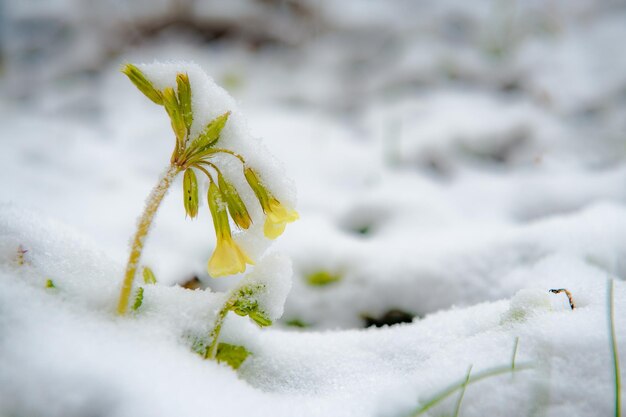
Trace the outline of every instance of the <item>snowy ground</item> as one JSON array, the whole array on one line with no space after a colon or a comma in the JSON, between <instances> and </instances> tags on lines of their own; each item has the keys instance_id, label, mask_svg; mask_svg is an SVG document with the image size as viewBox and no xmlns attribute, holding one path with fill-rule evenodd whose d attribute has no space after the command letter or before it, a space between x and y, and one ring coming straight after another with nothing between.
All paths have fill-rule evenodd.
<instances>
[{"instance_id":1,"label":"snowy ground","mask_svg":"<svg viewBox=\"0 0 626 417\"><path fill-rule=\"evenodd\" d=\"M467 386L459 416L570 416L613 415L614 388L607 308L608 279L615 279L615 323L619 350L626 353L626 287L621 279L626 275L626 58L620 49L626 34L626 9L621 2L554 2L551 8L535 2L424 3L398 2L365 14L359 1L315 3L320 15L311 35L295 46L275 45L256 50L228 39L205 46L185 36L163 36L124 51L90 75L34 81L10 62L5 63L0 113L0 416L193 416L217 414L243 416L409 416L449 385L463 382L470 366L472 375L496 367L510 367L514 350L519 371L485 379ZM155 271L159 284L146 288L144 305L129 319L113 314L131 234L146 197L169 161L173 139L165 113L142 96L118 70L122 63L182 59L195 61L235 96L251 130L281 162L297 186L299 219L271 247L293 260L293 284L281 321L261 330L248 319L229 314L222 338L253 352L236 372L192 353L191 338L209 333L224 292L242 277L211 279L205 269L215 243L206 205L195 221L185 220L180 185L172 188L159 213L142 260ZM458 391L428 411L431 416L454 415ZM413 323L364 328L395 311ZM549 294L551 288L569 288L578 307L571 311L564 294ZM191 291L176 286L198 276L202 289ZM19 246L27 250L22 266L16 261ZM315 277L331 278L327 285L310 285ZM292 27L276 31L289 39ZM44 287L49 278L57 288Z\"/></svg>"}]
</instances>

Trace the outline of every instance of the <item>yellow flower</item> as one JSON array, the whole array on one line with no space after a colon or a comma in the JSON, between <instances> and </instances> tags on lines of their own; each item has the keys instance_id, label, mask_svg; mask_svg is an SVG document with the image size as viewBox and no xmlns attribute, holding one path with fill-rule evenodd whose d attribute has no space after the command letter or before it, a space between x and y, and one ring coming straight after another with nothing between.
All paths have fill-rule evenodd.
<instances>
[{"instance_id":1,"label":"yellow flower","mask_svg":"<svg viewBox=\"0 0 626 417\"><path fill-rule=\"evenodd\" d=\"M267 216L264 226L264 232L265 236L271 239L275 239L283 233L287 223L293 222L299 218L298 212L293 209L285 207L276 199L272 198L264 209Z\"/></svg>"},{"instance_id":2,"label":"yellow flower","mask_svg":"<svg viewBox=\"0 0 626 417\"><path fill-rule=\"evenodd\" d=\"M223 199L221 192L215 183L211 182L208 192L208 202L213 220L217 241L216 248L208 263L208 273L213 277L219 277L244 272L247 264L255 264L236 243L232 238L228 217L227 206Z\"/></svg>"},{"instance_id":3,"label":"yellow flower","mask_svg":"<svg viewBox=\"0 0 626 417\"><path fill-rule=\"evenodd\" d=\"M216 248L208 263L208 272L213 278L218 277L231 275L244 272L246 268L246 264L254 264L253 262L234 241L230 235L226 235L218 239Z\"/></svg>"},{"instance_id":4,"label":"yellow flower","mask_svg":"<svg viewBox=\"0 0 626 417\"><path fill-rule=\"evenodd\" d=\"M275 239L283 233L287 223L291 223L299 218L298 214L294 209L286 207L269 192L259 179L256 173L251 168L247 167L244 170L244 174L248 183L254 192L263 210L267 217L264 226L264 232L265 236L271 239Z\"/></svg>"}]
</instances>

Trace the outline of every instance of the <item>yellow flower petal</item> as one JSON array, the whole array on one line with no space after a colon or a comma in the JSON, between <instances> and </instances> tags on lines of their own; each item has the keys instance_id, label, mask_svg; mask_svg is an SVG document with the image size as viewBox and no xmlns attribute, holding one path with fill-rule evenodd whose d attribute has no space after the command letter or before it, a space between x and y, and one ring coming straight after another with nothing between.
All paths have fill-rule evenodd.
<instances>
[{"instance_id":1,"label":"yellow flower petal","mask_svg":"<svg viewBox=\"0 0 626 417\"><path fill-rule=\"evenodd\" d=\"M267 217L264 226L264 232L265 236L271 239L274 239L281 235L284 231L287 223L291 223L299 218L297 211L283 206L277 199L271 199L268 205L266 213Z\"/></svg>"},{"instance_id":2,"label":"yellow flower petal","mask_svg":"<svg viewBox=\"0 0 626 417\"><path fill-rule=\"evenodd\" d=\"M267 238L271 239L275 239L283 233L286 227L286 223L284 222L275 223L271 220L269 216L266 219L264 226L264 234Z\"/></svg>"},{"instance_id":3,"label":"yellow flower petal","mask_svg":"<svg viewBox=\"0 0 626 417\"><path fill-rule=\"evenodd\" d=\"M294 209L288 208L284 206L276 199L272 199L269 203L269 206L267 212L267 216L275 223L290 223L300 218L298 214Z\"/></svg>"},{"instance_id":4,"label":"yellow flower petal","mask_svg":"<svg viewBox=\"0 0 626 417\"><path fill-rule=\"evenodd\" d=\"M253 262L237 244L229 237L219 238L214 252L208 263L208 273L213 277L218 277L232 275L244 272L246 268L246 264L254 264Z\"/></svg>"}]
</instances>

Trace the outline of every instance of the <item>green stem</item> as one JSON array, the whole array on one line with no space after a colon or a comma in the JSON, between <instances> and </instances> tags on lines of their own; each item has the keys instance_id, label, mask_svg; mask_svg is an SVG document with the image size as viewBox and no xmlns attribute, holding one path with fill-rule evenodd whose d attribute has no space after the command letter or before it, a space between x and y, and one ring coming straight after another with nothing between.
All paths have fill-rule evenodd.
<instances>
[{"instance_id":1,"label":"green stem","mask_svg":"<svg viewBox=\"0 0 626 417\"><path fill-rule=\"evenodd\" d=\"M222 307L218 314L213 328L209 336L210 343L205 353L205 359L216 359L219 338L220 332L226 317L228 313L234 305L235 301L231 293L228 299Z\"/></svg>"},{"instance_id":2,"label":"green stem","mask_svg":"<svg viewBox=\"0 0 626 417\"><path fill-rule=\"evenodd\" d=\"M246 163L244 158L239 154L233 151L227 149L217 148L211 148L206 150L194 153L190 155L183 155L183 159L188 163L192 164L196 163L206 157L218 153L225 153L233 156L240 160L242 164Z\"/></svg>"},{"instance_id":3,"label":"green stem","mask_svg":"<svg viewBox=\"0 0 626 417\"><path fill-rule=\"evenodd\" d=\"M132 243L125 274L118 302L117 311L119 315L124 315L128 309L129 301L134 279L141 258L141 254L145 241L147 235L149 231L155 215L162 200L174 179L180 171L180 167L176 165L172 164L151 192L146 204L144 211L139 221Z\"/></svg>"}]
</instances>

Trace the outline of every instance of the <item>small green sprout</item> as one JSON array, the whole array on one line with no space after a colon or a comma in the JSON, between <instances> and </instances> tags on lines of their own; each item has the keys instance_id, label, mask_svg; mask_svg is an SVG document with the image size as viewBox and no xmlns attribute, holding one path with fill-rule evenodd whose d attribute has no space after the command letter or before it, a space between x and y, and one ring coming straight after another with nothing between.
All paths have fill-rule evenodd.
<instances>
[{"instance_id":1,"label":"small green sprout","mask_svg":"<svg viewBox=\"0 0 626 417\"><path fill-rule=\"evenodd\" d=\"M151 268L147 267L143 267L142 276L143 274L143 279L145 284L156 284L157 280L155 275Z\"/></svg>"},{"instance_id":2,"label":"small green sprout","mask_svg":"<svg viewBox=\"0 0 626 417\"><path fill-rule=\"evenodd\" d=\"M244 284L239 287L231 290L230 295L218 313L213 329L209 336L210 342L204 354L205 358L216 359L218 354L219 338L222 326L227 315L231 311L241 316L247 316L261 327L271 326L272 320L260 308L256 299L257 295L265 290L265 286L261 284Z\"/></svg>"},{"instance_id":3,"label":"small green sprout","mask_svg":"<svg viewBox=\"0 0 626 417\"><path fill-rule=\"evenodd\" d=\"M223 174L214 157L220 155L229 155L239 161L248 184L256 196L266 216L264 232L266 237L274 239L284 231L286 224L295 221L298 217L297 212L281 203L267 187L258 172L248 166L243 156L231 150L217 147L222 133L232 112L228 111L213 119L194 137L191 133L194 116L193 100L194 92L188 74L178 72L175 85L159 90L137 66L128 64L121 70L141 92L156 104L163 106L170 120L175 139L175 144L170 160L170 166L150 195L144 212L141 217L133 239L117 307L118 314L122 315L127 312L134 280L140 261L145 240L162 199L178 174L184 171L183 188L185 213L192 219L198 215L198 182L196 171L204 174L209 180L208 204L213 220L217 242L216 247L208 263L208 272L213 278L244 272L247 264L254 263L232 238L229 217L241 229L249 229L252 220L238 190Z\"/></svg>"},{"instance_id":4,"label":"small green sprout","mask_svg":"<svg viewBox=\"0 0 626 417\"><path fill-rule=\"evenodd\" d=\"M139 287L136 292L134 303L132 307L133 310L136 311L140 308L143 302L144 294L144 289L143 287Z\"/></svg>"},{"instance_id":5,"label":"small green sprout","mask_svg":"<svg viewBox=\"0 0 626 417\"><path fill-rule=\"evenodd\" d=\"M338 274L334 274L330 272L326 271L319 271L308 275L307 275L305 279L307 284L314 286L320 287L329 285L340 281L343 278Z\"/></svg>"},{"instance_id":6,"label":"small green sprout","mask_svg":"<svg viewBox=\"0 0 626 417\"><path fill-rule=\"evenodd\" d=\"M45 285L46 288L48 288L52 289L57 288L52 280L53 279L47 279Z\"/></svg>"}]
</instances>

